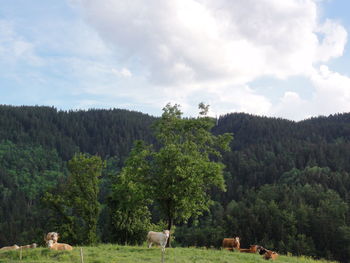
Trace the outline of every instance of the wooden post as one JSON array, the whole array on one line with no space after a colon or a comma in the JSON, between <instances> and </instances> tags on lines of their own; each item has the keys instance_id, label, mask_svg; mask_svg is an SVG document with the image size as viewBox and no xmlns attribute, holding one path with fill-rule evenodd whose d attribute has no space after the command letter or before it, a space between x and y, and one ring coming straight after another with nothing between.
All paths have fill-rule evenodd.
<instances>
[{"instance_id":1,"label":"wooden post","mask_svg":"<svg viewBox=\"0 0 350 263\"><path fill-rule=\"evenodd\" d=\"M164 256L165 250L162 249L161 258L161 263L164 263Z\"/></svg>"},{"instance_id":2,"label":"wooden post","mask_svg":"<svg viewBox=\"0 0 350 263\"><path fill-rule=\"evenodd\" d=\"M84 263L83 254L83 250L81 247L80 249L81 263Z\"/></svg>"},{"instance_id":3,"label":"wooden post","mask_svg":"<svg viewBox=\"0 0 350 263\"><path fill-rule=\"evenodd\" d=\"M22 260L22 247L20 247L20 260Z\"/></svg>"}]
</instances>

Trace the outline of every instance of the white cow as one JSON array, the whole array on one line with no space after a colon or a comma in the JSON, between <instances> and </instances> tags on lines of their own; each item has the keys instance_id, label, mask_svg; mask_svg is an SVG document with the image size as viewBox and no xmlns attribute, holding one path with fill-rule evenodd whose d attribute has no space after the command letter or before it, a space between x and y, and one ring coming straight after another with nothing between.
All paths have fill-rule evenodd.
<instances>
[{"instance_id":1,"label":"white cow","mask_svg":"<svg viewBox=\"0 0 350 263\"><path fill-rule=\"evenodd\" d=\"M16 245L10 246L8 246L0 248L0 250L15 250L19 249L19 246L15 244Z\"/></svg>"},{"instance_id":2,"label":"white cow","mask_svg":"<svg viewBox=\"0 0 350 263\"><path fill-rule=\"evenodd\" d=\"M33 244L21 246L18 248L22 249L26 249L35 248L38 246L36 245L38 244L34 243Z\"/></svg>"},{"instance_id":3,"label":"white cow","mask_svg":"<svg viewBox=\"0 0 350 263\"><path fill-rule=\"evenodd\" d=\"M47 245L48 243L49 240L53 240L53 243L57 243L59 238L59 234L56 232L49 232L45 237L44 235L44 240L46 243Z\"/></svg>"},{"instance_id":4,"label":"white cow","mask_svg":"<svg viewBox=\"0 0 350 263\"><path fill-rule=\"evenodd\" d=\"M158 244L162 247L162 251L165 251L165 247L167 243L167 241L170 235L170 231L168 230L163 230L163 232L159 232L149 231L147 237L148 248L150 248L151 247L153 243Z\"/></svg>"}]
</instances>

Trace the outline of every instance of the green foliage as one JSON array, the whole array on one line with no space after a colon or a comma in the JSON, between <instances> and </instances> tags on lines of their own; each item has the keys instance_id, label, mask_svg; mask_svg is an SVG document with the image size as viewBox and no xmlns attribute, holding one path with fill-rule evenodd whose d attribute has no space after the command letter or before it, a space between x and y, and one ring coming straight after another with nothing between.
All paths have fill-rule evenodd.
<instances>
[{"instance_id":1,"label":"green foliage","mask_svg":"<svg viewBox=\"0 0 350 263\"><path fill-rule=\"evenodd\" d=\"M43 231L45 224L45 210L42 206L41 198L42 194L58 182L57 181L64 177L65 169L62 161L55 150L49 150L40 146L28 145L17 145L9 141L2 141L0 144L0 237L0 246L10 244L27 242L32 243L42 239Z\"/></svg>"},{"instance_id":2,"label":"green foliage","mask_svg":"<svg viewBox=\"0 0 350 263\"><path fill-rule=\"evenodd\" d=\"M155 125L155 130L156 136L161 146L158 151L153 152L150 163L151 167L150 185L152 194L160 210L168 221L168 228L170 229L174 220L178 222L183 222L187 220L191 217L195 217L201 214L204 210L208 210L210 203L210 196L207 194L211 187L215 186L222 190L225 190L224 184L223 173L224 165L221 163L210 158L211 157L218 159L222 156L218 149L227 150L233 135L228 134L213 136L210 131L214 125L213 120L205 116L209 107L200 103L201 115L197 118L183 119L178 105L171 106L169 103L163 110L162 118Z\"/></svg>"},{"instance_id":3,"label":"green foliage","mask_svg":"<svg viewBox=\"0 0 350 263\"><path fill-rule=\"evenodd\" d=\"M96 110L92 109L87 111L80 110L76 111L59 111L52 107L36 107L24 106L16 107L0 105L0 140L6 139L18 144L34 144L56 149L59 153L63 160L69 161L76 152L81 152L88 153L93 155L97 154L105 158L113 156L118 156L121 165L123 160L129 152L135 139L140 139L152 142L150 127L155 118L145 114L118 109L102 110Z\"/></svg>"},{"instance_id":4,"label":"green foliage","mask_svg":"<svg viewBox=\"0 0 350 263\"><path fill-rule=\"evenodd\" d=\"M108 204L110 210L113 236L114 236L113 240L119 243L133 244L142 243L144 240L151 225L150 220L151 215L148 208L152 201L148 194L148 188L146 184L144 184L144 174L148 172L148 166L144 159L149 153L149 149L141 142L136 142L134 147L130 154L125 166L120 175L115 177L115 181L112 186L112 190Z\"/></svg>"},{"instance_id":5,"label":"green foliage","mask_svg":"<svg viewBox=\"0 0 350 263\"><path fill-rule=\"evenodd\" d=\"M158 201L149 206L148 198L154 200L156 189L135 188L134 183L130 184L131 189L124 188L133 169L121 172L125 160L135 140L143 140L147 155L143 157L146 165L142 168L143 172L150 171L144 181L153 183L152 178L158 178L162 183L162 177L156 175L173 159L178 168L172 174L169 169L163 174L177 183L194 187L202 178L192 181L186 176L192 169L182 169L182 164L190 165L194 169L211 170L213 174L219 167L201 167L201 160L205 160L204 155L208 152L209 160L220 161L226 166L224 176L227 192L222 191L223 180L214 181L218 187L198 188L207 195L197 206L202 208L209 199L214 200L214 205L196 219L189 218L186 223L177 226L175 243L179 245L203 244L216 246L220 236L241 235L243 247L258 242L270 248L276 248L280 252L334 258L344 262L349 258L349 245L348 230L350 223L348 208L350 197L350 113L339 114L296 122L274 118L261 117L240 113L228 114L219 118L216 124L204 114L209 110L201 103L200 110L201 128L192 124L197 118L183 119L179 107L165 107L164 116L155 124L156 118L140 113L121 110L58 111L51 107L22 107L0 106L0 245L40 243L45 232L56 231L62 234L75 232L75 218L73 209L61 205L61 198L66 191L67 163L78 151L93 154L98 154L108 161L108 167L103 172L98 199L101 204L101 211L98 222L98 238L104 242L131 242L131 233L142 233L141 229L164 218L164 210ZM216 139L206 141L210 145L217 145L225 141L224 133L234 133L235 139L229 146L233 151L223 152L217 146L213 152L201 146L204 131L210 127ZM118 236L122 236L113 225L112 214L118 210L121 214L113 220L124 222L121 226L128 237L120 241ZM123 198L128 191L137 197L148 193L146 201L131 205L133 198L124 202ZM41 197L45 191L55 201L44 207ZM161 135L156 141L151 132L151 125ZM199 148L202 154L195 155L194 163L188 156ZM165 188L170 194L167 198L175 196L177 188ZM150 208L153 220L149 221L149 212L144 207ZM144 224L134 223L144 216ZM187 200L183 198L185 204L177 201L185 209ZM71 242L64 235L63 242ZM184 195L184 189L180 188L178 192ZM141 213L132 214L133 208ZM127 211L132 215L125 218ZM195 136L196 131L202 136ZM146 146L153 143L153 148Z\"/></svg>"},{"instance_id":6,"label":"green foliage","mask_svg":"<svg viewBox=\"0 0 350 263\"><path fill-rule=\"evenodd\" d=\"M56 195L49 193L46 194L45 201L53 206L59 214L59 218L54 220L61 235L62 239L67 240L75 244L95 244L97 241L97 224L100 205L98 201L99 184L98 179L101 176L102 170L105 164L100 157L94 156L89 157L85 154L76 154L68 163L69 175L65 184L62 194Z\"/></svg>"},{"instance_id":7,"label":"green foliage","mask_svg":"<svg viewBox=\"0 0 350 263\"><path fill-rule=\"evenodd\" d=\"M232 137L230 134L226 134L217 136L212 135L210 131L214 124L212 119L203 115L206 111L205 106L201 105L202 113L201 117L197 118L183 119L178 105L171 106L169 103L163 110L163 114L161 119L154 125L155 134L160 146L158 150L140 143L136 144L127 163L123 170L122 175L127 176L127 181L137 185L139 192L146 193L147 197L153 199L163 215L163 217L168 223L168 230L172 227L174 220L178 222L183 222L187 220L191 217L196 217L209 208L210 203L210 197L208 193L211 187L215 186L224 191L224 183L223 174L224 164L210 159L210 156L217 159L221 157L220 149L227 149Z\"/></svg>"},{"instance_id":8,"label":"green foliage","mask_svg":"<svg viewBox=\"0 0 350 263\"><path fill-rule=\"evenodd\" d=\"M337 238L337 230L346 226L346 216L349 212L348 204L342 201L338 194L331 190L326 190L317 185L292 186L278 185L273 186L267 185L255 192L251 191L249 195L230 209L227 214L231 219L233 218L239 222L239 227L235 230L242 239L243 245L252 244L258 244L275 249L281 253L291 252L298 255L307 254L322 257L328 257L327 253L332 254L336 251L337 247L334 242Z\"/></svg>"}]
</instances>

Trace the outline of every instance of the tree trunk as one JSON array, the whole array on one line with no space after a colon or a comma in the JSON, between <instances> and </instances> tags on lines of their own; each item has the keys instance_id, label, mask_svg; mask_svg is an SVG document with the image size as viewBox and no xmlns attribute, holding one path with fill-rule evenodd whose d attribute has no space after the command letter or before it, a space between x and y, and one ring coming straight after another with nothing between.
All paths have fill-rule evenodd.
<instances>
[{"instance_id":1,"label":"tree trunk","mask_svg":"<svg viewBox=\"0 0 350 263\"><path fill-rule=\"evenodd\" d=\"M173 218L169 217L168 220L168 228L167 228L171 233L171 229L173 225ZM166 247L171 247L171 234L169 234L169 238L168 238Z\"/></svg>"}]
</instances>

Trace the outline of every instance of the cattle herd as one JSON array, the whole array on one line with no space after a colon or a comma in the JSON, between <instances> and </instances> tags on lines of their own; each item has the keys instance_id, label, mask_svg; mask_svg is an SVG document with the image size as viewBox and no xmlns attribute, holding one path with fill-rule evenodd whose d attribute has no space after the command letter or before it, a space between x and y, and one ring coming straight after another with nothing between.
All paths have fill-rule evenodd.
<instances>
[{"instance_id":1,"label":"cattle herd","mask_svg":"<svg viewBox=\"0 0 350 263\"><path fill-rule=\"evenodd\" d=\"M274 251L269 250L259 245L251 245L250 248L241 248L240 245L240 240L239 236L234 238L224 238L222 243L222 247L225 249L233 251L236 250L240 252L247 253L258 253L263 256L264 259L269 260L269 259L274 260L278 257L278 253Z\"/></svg>"},{"instance_id":2,"label":"cattle herd","mask_svg":"<svg viewBox=\"0 0 350 263\"><path fill-rule=\"evenodd\" d=\"M54 250L66 250L70 251L74 248L73 247L67 244L62 243L58 243L59 234L56 232L49 232L44 236L44 240L49 249ZM30 245L18 246L19 245L7 246L0 248L0 250L4 251L5 250L14 250L23 249L36 248L38 244L34 243Z\"/></svg>"},{"instance_id":3,"label":"cattle herd","mask_svg":"<svg viewBox=\"0 0 350 263\"><path fill-rule=\"evenodd\" d=\"M250 248L240 248L240 240L239 236L234 238L224 238L222 244L223 249L232 251L236 250L243 253L258 253L263 256L264 259L269 260L269 259L274 260L278 257L278 254L274 251L269 250L259 245L251 245ZM162 249L162 252L164 252L170 234L170 230L163 230L163 232L159 232L149 231L147 235L147 240L148 248L150 248L153 244L160 245ZM64 250L69 251L73 250L73 247L67 244L63 243L58 243L59 235L57 232L49 232L44 236L44 240L49 249L54 250ZM0 248L1 251L8 250L14 250L23 249L36 248L38 244L34 243L30 245L18 246L19 245L7 246Z\"/></svg>"}]
</instances>

